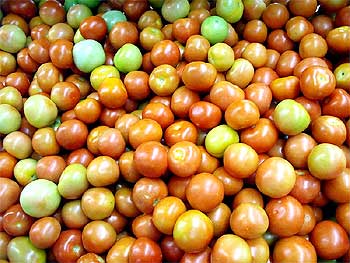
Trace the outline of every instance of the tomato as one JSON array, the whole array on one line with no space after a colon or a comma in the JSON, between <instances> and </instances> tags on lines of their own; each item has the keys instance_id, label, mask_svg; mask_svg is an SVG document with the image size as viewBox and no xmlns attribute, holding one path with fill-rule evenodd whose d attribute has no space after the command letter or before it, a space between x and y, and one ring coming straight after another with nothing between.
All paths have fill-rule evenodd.
<instances>
[{"instance_id":1,"label":"tomato","mask_svg":"<svg viewBox=\"0 0 350 263\"><path fill-rule=\"evenodd\" d=\"M240 262L245 263L252 262L252 257L249 246L245 240L236 235L232 234L225 234L216 240L212 249L211 258L211 262L216 263L228 261L231 262Z\"/></svg>"},{"instance_id":2,"label":"tomato","mask_svg":"<svg viewBox=\"0 0 350 263\"><path fill-rule=\"evenodd\" d=\"M81 198L81 206L82 210L86 216L90 219L95 220L101 220L111 215L113 211L115 204L115 198L111 190L107 188L103 187L92 187L84 192Z\"/></svg>"},{"instance_id":3,"label":"tomato","mask_svg":"<svg viewBox=\"0 0 350 263\"><path fill-rule=\"evenodd\" d=\"M267 215L269 219L269 231L274 234L278 235L280 237L288 237L294 235L300 231L303 225L304 221L304 212L303 207L299 201L290 195L285 196L280 198L275 199L271 199L266 205L265 210Z\"/></svg>"},{"instance_id":4,"label":"tomato","mask_svg":"<svg viewBox=\"0 0 350 263\"><path fill-rule=\"evenodd\" d=\"M31 227L29 233L29 237L31 241L37 248L44 249L51 247L56 241L59 237L61 230L61 226L57 219L53 217L43 217L36 221Z\"/></svg>"},{"instance_id":5,"label":"tomato","mask_svg":"<svg viewBox=\"0 0 350 263\"><path fill-rule=\"evenodd\" d=\"M234 234L235 234L245 239L252 239L260 237L267 231L269 224L269 219L264 209L260 206L256 204L250 203L242 203L233 210L230 217L230 226Z\"/></svg>"},{"instance_id":6,"label":"tomato","mask_svg":"<svg viewBox=\"0 0 350 263\"><path fill-rule=\"evenodd\" d=\"M57 240L52 247L52 251L55 258L59 263L68 262L66 263L73 262L77 262L75 261L79 259L79 257L86 253L82 242L82 232L79 230L73 229L69 229L71 230L66 230L61 232Z\"/></svg>"},{"instance_id":7,"label":"tomato","mask_svg":"<svg viewBox=\"0 0 350 263\"><path fill-rule=\"evenodd\" d=\"M228 34L228 25L224 18L220 16L210 16L206 18L205 18L201 25L201 35L205 37L212 45L225 40ZM240 8L243 8L242 4ZM223 5L225 4L224 2Z\"/></svg>"},{"instance_id":8,"label":"tomato","mask_svg":"<svg viewBox=\"0 0 350 263\"><path fill-rule=\"evenodd\" d=\"M312 263L310 262L318 263L315 247L308 241L305 238L297 236L291 236L293 237L288 237L280 239L276 242L275 247L273 251L273 260L280 262L286 261L297 262L302 262L306 261Z\"/></svg>"},{"instance_id":9,"label":"tomato","mask_svg":"<svg viewBox=\"0 0 350 263\"><path fill-rule=\"evenodd\" d=\"M346 158L344 154L341 149L337 146L332 144L326 143L321 143L314 147L308 156L308 168L310 172L313 176L322 180L327 179L331 179L335 178L345 169L346 165Z\"/></svg>"},{"instance_id":10,"label":"tomato","mask_svg":"<svg viewBox=\"0 0 350 263\"><path fill-rule=\"evenodd\" d=\"M339 224L329 220L325 220L318 223L315 227L311 233L310 238L311 243L313 244L316 250L318 256L324 259L336 259L344 255L349 248L349 239L345 231Z\"/></svg>"},{"instance_id":11,"label":"tomato","mask_svg":"<svg viewBox=\"0 0 350 263\"><path fill-rule=\"evenodd\" d=\"M113 227L108 223L104 221L96 220L86 224L82 232L82 241L84 249L89 252L98 253L102 253L108 251L108 249L112 247L116 240L116 233Z\"/></svg>"},{"instance_id":12,"label":"tomato","mask_svg":"<svg viewBox=\"0 0 350 263\"><path fill-rule=\"evenodd\" d=\"M156 242L158 242L162 235L162 234L163 233L158 230L153 222L153 216L151 215L144 214L138 216L133 220L131 225L132 231L136 238L145 237L150 239Z\"/></svg>"},{"instance_id":13,"label":"tomato","mask_svg":"<svg viewBox=\"0 0 350 263\"><path fill-rule=\"evenodd\" d=\"M239 100L231 103L227 108L224 115L226 123L232 128L236 130L247 128L253 125L254 125L258 122L260 115L259 110L255 103L249 100L243 99L244 100Z\"/></svg>"},{"instance_id":14,"label":"tomato","mask_svg":"<svg viewBox=\"0 0 350 263\"><path fill-rule=\"evenodd\" d=\"M141 174L146 177L153 178L161 177L166 171L168 167L168 154L167 150L161 143L153 141L149 141L140 144L136 149L134 153L134 157L133 159L136 170Z\"/></svg>"},{"instance_id":15,"label":"tomato","mask_svg":"<svg viewBox=\"0 0 350 263\"><path fill-rule=\"evenodd\" d=\"M166 96L171 95L175 91L179 84L180 80L175 68L172 66L168 64L160 64L160 65L154 68L151 73L149 77L149 81L148 81L150 89L156 94L160 96Z\"/></svg>"},{"instance_id":16,"label":"tomato","mask_svg":"<svg viewBox=\"0 0 350 263\"><path fill-rule=\"evenodd\" d=\"M182 80L186 87L191 90L198 92L204 92L209 91L211 87L214 83L217 73L217 71L215 67L211 64L200 61L194 61L196 62L191 62L186 65L183 71L182 76Z\"/></svg>"},{"instance_id":17,"label":"tomato","mask_svg":"<svg viewBox=\"0 0 350 263\"><path fill-rule=\"evenodd\" d=\"M161 263L162 261L162 254L160 246L157 243L150 239L146 237L141 237L136 239L133 243L130 248L129 257L129 261L132 262L141 262L139 263L145 262L143 263L150 262Z\"/></svg>"},{"instance_id":18,"label":"tomato","mask_svg":"<svg viewBox=\"0 0 350 263\"><path fill-rule=\"evenodd\" d=\"M7 246L7 255L10 262L35 262L42 263L46 262L46 254L45 250L40 249L34 246L31 242L28 236L19 236L19 237L15 237L11 239Z\"/></svg>"},{"instance_id":19,"label":"tomato","mask_svg":"<svg viewBox=\"0 0 350 263\"><path fill-rule=\"evenodd\" d=\"M256 184L259 190L266 195L275 198L279 198L288 194L293 188L295 184L296 179L296 175L293 166L286 160L280 157L270 157L260 164L256 172Z\"/></svg>"},{"instance_id":20,"label":"tomato","mask_svg":"<svg viewBox=\"0 0 350 263\"><path fill-rule=\"evenodd\" d=\"M180 141L171 146L167 154L168 166L169 170L177 176L186 177L193 175L197 172L200 166L201 162L201 154L199 149L194 143L187 141Z\"/></svg>"},{"instance_id":21,"label":"tomato","mask_svg":"<svg viewBox=\"0 0 350 263\"><path fill-rule=\"evenodd\" d=\"M153 212L154 207L158 201L162 199L168 195L168 190L166 185L163 180L157 178L153 178L141 177L135 184L132 191L132 199L136 207L141 211L149 214Z\"/></svg>"},{"instance_id":22,"label":"tomato","mask_svg":"<svg viewBox=\"0 0 350 263\"><path fill-rule=\"evenodd\" d=\"M220 123L222 117L222 113L219 107L212 103L203 101L199 101L201 102L197 102L193 103L189 110L189 117L192 123L196 125L199 129L204 130L210 129L215 127L216 126Z\"/></svg>"},{"instance_id":23,"label":"tomato","mask_svg":"<svg viewBox=\"0 0 350 263\"><path fill-rule=\"evenodd\" d=\"M175 243L183 250L190 253L202 251L205 247L206 248L212 239L214 231L212 222L206 215L201 212L197 210L188 210L178 217L174 226L173 235Z\"/></svg>"},{"instance_id":24,"label":"tomato","mask_svg":"<svg viewBox=\"0 0 350 263\"><path fill-rule=\"evenodd\" d=\"M28 234L31 227L34 222L34 218L30 216L25 213L20 205L21 204L15 204L8 208L3 215L2 222L3 228L6 233L12 236L24 236Z\"/></svg>"},{"instance_id":25,"label":"tomato","mask_svg":"<svg viewBox=\"0 0 350 263\"><path fill-rule=\"evenodd\" d=\"M192 208L197 209L203 212L209 212L222 202L224 197L224 187L222 182L217 177L212 174L206 173L201 173L193 176L189 182L186 188L186 197L188 201Z\"/></svg>"},{"instance_id":26,"label":"tomato","mask_svg":"<svg viewBox=\"0 0 350 263\"><path fill-rule=\"evenodd\" d=\"M308 127L311 120L309 115L305 108L299 103L293 100L289 99L285 99L278 104L275 109L273 113L273 119L275 124L280 131L287 135L295 135L300 133Z\"/></svg>"},{"instance_id":27,"label":"tomato","mask_svg":"<svg viewBox=\"0 0 350 263\"><path fill-rule=\"evenodd\" d=\"M120 239L114 243L114 244L109 250L107 254L106 259L107 262L111 262L115 261L123 263L128 263L129 253L132 245L136 239L132 237L129 236L125 236Z\"/></svg>"}]
</instances>

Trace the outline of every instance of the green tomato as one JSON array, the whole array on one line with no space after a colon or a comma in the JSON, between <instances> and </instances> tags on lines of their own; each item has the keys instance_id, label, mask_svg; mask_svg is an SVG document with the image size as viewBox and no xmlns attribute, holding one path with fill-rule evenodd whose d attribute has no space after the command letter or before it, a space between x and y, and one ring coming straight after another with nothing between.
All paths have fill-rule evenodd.
<instances>
[{"instance_id":1,"label":"green tomato","mask_svg":"<svg viewBox=\"0 0 350 263\"><path fill-rule=\"evenodd\" d=\"M129 72L138 70L141 67L142 63L142 54L140 50L136 45L129 43L127 43L122 46L117 52L114 57L113 61L116 68L120 71L124 73L128 73Z\"/></svg>"},{"instance_id":2,"label":"green tomato","mask_svg":"<svg viewBox=\"0 0 350 263\"><path fill-rule=\"evenodd\" d=\"M8 134L19 129L21 124L21 115L16 108L8 104L0 104L0 133L7 134Z\"/></svg>"},{"instance_id":3,"label":"green tomato","mask_svg":"<svg viewBox=\"0 0 350 263\"><path fill-rule=\"evenodd\" d=\"M95 90L99 90L98 89L103 80L110 77L120 78L120 76L119 72L116 67L115 67L111 65L103 65L96 68L91 72L90 77L90 82L92 86Z\"/></svg>"},{"instance_id":4,"label":"green tomato","mask_svg":"<svg viewBox=\"0 0 350 263\"><path fill-rule=\"evenodd\" d=\"M80 25L80 24L84 19L93 15L91 9L85 5L79 4L74 4L76 5L72 5L69 9L66 16L67 18L67 23L74 29L78 29Z\"/></svg>"},{"instance_id":5,"label":"green tomato","mask_svg":"<svg viewBox=\"0 0 350 263\"><path fill-rule=\"evenodd\" d=\"M234 143L238 143L239 141L239 136L237 132L229 126L225 124L222 124L210 130L207 135L205 139L205 146L208 153L218 158L224 157L223 156L225 151L227 147Z\"/></svg>"},{"instance_id":6,"label":"green tomato","mask_svg":"<svg viewBox=\"0 0 350 263\"><path fill-rule=\"evenodd\" d=\"M16 25L10 24L6 24L0 27L0 50L2 50L11 53L16 53L25 47L27 38L25 34L21 28Z\"/></svg>"},{"instance_id":7,"label":"green tomato","mask_svg":"<svg viewBox=\"0 0 350 263\"><path fill-rule=\"evenodd\" d=\"M95 40L90 39L86 40L83 40L73 46L73 58L74 62L78 69L82 71L82 72L89 73L94 69L104 64L106 58L104 50L101 44Z\"/></svg>"},{"instance_id":8,"label":"green tomato","mask_svg":"<svg viewBox=\"0 0 350 263\"><path fill-rule=\"evenodd\" d=\"M232 48L228 45L225 43L216 43L216 44L210 47L208 51L208 62L214 66L217 70L221 72L229 70L232 66L234 62L234 52Z\"/></svg>"},{"instance_id":9,"label":"green tomato","mask_svg":"<svg viewBox=\"0 0 350 263\"><path fill-rule=\"evenodd\" d=\"M23 107L23 101L22 96L18 89L15 88L11 86L8 86L1 89L0 90L0 104L8 104L14 107L19 111L21 111Z\"/></svg>"},{"instance_id":10,"label":"green tomato","mask_svg":"<svg viewBox=\"0 0 350 263\"><path fill-rule=\"evenodd\" d=\"M299 103L294 100L290 99L285 99L278 104L275 109L273 113L273 119L277 128L283 133L287 135L295 135L300 133L304 131L309 125L311 120L310 116L305 108Z\"/></svg>"},{"instance_id":11,"label":"green tomato","mask_svg":"<svg viewBox=\"0 0 350 263\"><path fill-rule=\"evenodd\" d=\"M79 5L80 4L83 4L87 6L92 9L98 6L99 5L101 1L99 0L78 0Z\"/></svg>"},{"instance_id":12,"label":"green tomato","mask_svg":"<svg viewBox=\"0 0 350 263\"><path fill-rule=\"evenodd\" d=\"M162 6L164 2L164 0L148 0L149 4L155 9L160 9Z\"/></svg>"},{"instance_id":13,"label":"green tomato","mask_svg":"<svg viewBox=\"0 0 350 263\"><path fill-rule=\"evenodd\" d=\"M7 246L7 255L10 262L31 263L46 263L46 254L45 250L41 249L38 248L33 245L28 236L18 236L11 239Z\"/></svg>"},{"instance_id":14,"label":"green tomato","mask_svg":"<svg viewBox=\"0 0 350 263\"><path fill-rule=\"evenodd\" d=\"M216 13L223 18L229 23L234 23L238 22L241 18L243 14L244 8L244 6L241 0L217 0L216 3Z\"/></svg>"},{"instance_id":15,"label":"green tomato","mask_svg":"<svg viewBox=\"0 0 350 263\"><path fill-rule=\"evenodd\" d=\"M31 182L24 187L21 193L20 198L20 202L22 209L23 207L24 212L33 217L39 218L52 215L56 211L60 204L61 198L57 188L57 185L51 181L44 179L38 179Z\"/></svg>"},{"instance_id":16,"label":"green tomato","mask_svg":"<svg viewBox=\"0 0 350 263\"><path fill-rule=\"evenodd\" d=\"M78 29L77 29L74 35L73 41L75 45L76 44L82 41L82 40L86 40L85 39L81 34L80 30Z\"/></svg>"},{"instance_id":17,"label":"green tomato","mask_svg":"<svg viewBox=\"0 0 350 263\"><path fill-rule=\"evenodd\" d=\"M336 178L346 167L346 157L344 153L341 148L333 144L327 143L322 143L317 145L313 148L308 156L308 169L313 176L321 180L328 180Z\"/></svg>"},{"instance_id":18,"label":"green tomato","mask_svg":"<svg viewBox=\"0 0 350 263\"><path fill-rule=\"evenodd\" d=\"M188 1L186 0L165 0L163 4L161 9L161 13L164 19L169 22L172 23L177 20L177 19L186 17L190 11L190 5Z\"/></svg>"},{"instance_id":19,"label":"green tomato","mask_svg":"<svg viewBox=\"0 0 350 263\"><path fill-rule=\"evenodd\" d=\"M40 128L49 126L55 122L58 112L56 104L47 97L43 95L37 94L28 98L24 104L24 114L28 122L33 126L37 128Z\"/></svg>"},{"instance_id":20,"label":"green tomato","mask_svg":"<svg viewBox=\"0 0 350 263\"><path fill-rule=\"evenodd\" d=\"M209 16L202 22L201 27L201 35L204 37L213 45L217 43L222 42L225 40L228 35L229 30L227 22L222 18L219 16Z\"/></svg>"},{"instance_id":21,"label":"green tomato","mask_svg":"<svg viewBox=\"0 0 350 263\"><path fill-rule=\"evenodd\" d=\"M17 162L14 168L14 176L19 184L23 186L37 179L36 171L37 161L34 159L30 158L26 158L21 160Z\"/></svg>"},{"instance_id":22,"label":"green tomato","mask_svg":"<svg viewBox=\"0 0 350 263\"><path fill-rule=\"evenodd\" d=\"M102 17L105 21L107 25L108 31L109 32L110 32L114 25L118 22L123 21L127 21L127 19L125 15L122 12L118 10L112 10L105 12L102 16Z\"/></svg>"},{"instance_id":23,"label":"green tomato","mask_svg":"<svg viewBox=\"0 0 350 263\"><path fill-rule=\"evenodd\" d=\"M86 169L82 164L75 163L67 166L62 173L59 180L58 186L58 190L62 197L66 198L67 199L76 199L78 198L88 189L89 185L87 178L87 174Z\"/></svg>"},{"instance_id":24,"label":"green tomato","mask_svg":"<svg viewBox=\"0 0 350 263\"><path fill-rule=\"evenodd\" d=\"M78 0L65 0L64 5L65 10L67 13L69 9L73 6L77 4L78 4Z\"/></svg>"}]
</instances>

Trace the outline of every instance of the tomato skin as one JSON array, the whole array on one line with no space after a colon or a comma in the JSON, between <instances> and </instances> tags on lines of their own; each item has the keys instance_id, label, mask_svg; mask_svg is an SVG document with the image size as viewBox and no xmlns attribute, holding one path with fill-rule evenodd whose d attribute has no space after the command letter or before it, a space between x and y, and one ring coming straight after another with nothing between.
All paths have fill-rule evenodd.
<instances>
[{"instance_id":1,"label":"tomato skin","mask_svg":"<svg viewBox=\"0 0 350 263\"><path fill-rule=\"evenodd\" d=\"M273 253L273 257L274 261L279 262L310 262L317 263L317 257L315 247L311 243L304 238L299 236L293 236L291 237L283 238L277 241Z\"/></svg>"},{"instance_id":2,"label":"tomato skin","mask_svg":"<svg viewBox=\"0 0 350 263\"><path fill-rule=\"evenodd\" d=\"M200 61L194 61L196 62L191 62L186 65L183 72L182 76L182 80L187 88L198 92L205 92L209 91L214 82L217 75L217 71L215 67L211 64Z\"/></svg>"},{"instance_id":3,"label":"tomato skin","mask_svg":"<svg viewBox=\"0 0 350 263\"><path fill-rule=\"evenodd\" d=\"M226 234L218 238L213 247L211 255L211 263L230 262L238 262L247 263L252 262L252 256L248 245L245 240L238 236L233 234Z\"/></svg>"},{"instance_id":4,"label":"tomato skin","mask_svg":"<svg viewBox=\"0 0 350 263\"><path fill-rule=\"evenodd\" d=\"M152 262L157 263L161 263L163 258L160 246L157 243L150 239L145 237L141 237L137 239L136 239L131 246L129 254L129 262L142 263Z\"/></svg>"},{"instance_id":5,"label":"tomato skin","mask_svg":"<svg viewBox=\"0 0 350 263\"><path fill-rule=\"evenodd\" d=\"M186 252L197 252L201 251L208 246L213 236L214 232L213 224L209 218L203 213L197 210L188 210L179 216L175 224L173 233L174 241L180 248Z\"/></svg>"},{"instance_id":6,"label":"tomato skin","mask_svg":"<svg viewBox=\"0 0 350 263\"><path fill-rule=\"evenodd\" d=\"M73 263L77 261L85 252L82 241L82 232L79 230L73 229L68 230L62 231L60 235L55 243L52 248L52 251L58 263Z\"/></svg>"},{"instance_id":7,"label":"tomato skin","mask_svg":"<svg viewBox=\"0 0 350 263\"><path fill-rule=\"evenodd\" d=\"M349 240L348 236L345 231L338 223L329 220L325 220L318 223L315 227L311 233L310 238L311 243L314 245L318 256L324 259L336 259L344 255L349 248Z\"/></svg>"},{"instance_id":8,"label":"tomato skin","mask_svg":"<svg viewBox=\"0 0 350 263\"><path fill-rule=\"evenodd\" d=\"M319 66L311 66L303 71L300 77L300 87L301 91L305 97L310 99L319 100L323 99L331 94L334 90L336 86L336 80L334 75L332 71L327 68Z\"/></svg>"}]
</instances>

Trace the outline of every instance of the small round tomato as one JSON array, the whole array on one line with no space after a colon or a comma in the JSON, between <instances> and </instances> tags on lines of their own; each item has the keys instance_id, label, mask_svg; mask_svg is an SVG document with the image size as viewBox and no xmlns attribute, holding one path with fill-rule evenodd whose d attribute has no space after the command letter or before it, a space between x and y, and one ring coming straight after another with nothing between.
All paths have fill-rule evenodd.
<instances>
[{"instance_id":1,"label":"small round tomato","mask_svg":"<svg viewBox=\"0 0 350 263\"><path fill-rule=\"evenodd\" d=\"M286 237L294 235L298 233L301 229L303 225L304 221L304 212L303 207L299 201L293 197L289 195L283 197L275 199L271 199L266 205L265 210L268 216L269 220L269 231L274 234L278 235L280 237Z\"/></svg>"},{"instance_id":2,"label":"small round tomato","mask_svg":"<svg viewBox=\"0 0 350 263\"><path fill-rule=\"evenodd\" d=\"M152 216L152 220L156 228L160 231L165 234L171 235L173 233L173 229L176 221L178 217L186 211L186 206L180 198L172 196L164 198L158 202L154 208Z\"/></svg>"},{"instance_id":3,"label":"small round tomato","mask_svg":"<svg viewBox=\"0 0 350 263\"><path fill-rule=\"evenodd\" d=\"M71 263L76 262L79 258L81 255L85 254L85 250L83 246L82 239L82 233L80 230L74 229L69 229L71 230L66 230L61 232L57 240L53 246L52 249L53 254L58 263Z\"/></svg>"},{"instance_id":4,"label":"small round tomato","mask_svg":"<svg viewBox=\"0 0 350 263\"><path fill-rule=\"evenodd\" d=\"M247 263L252 262L252 257L249 245L247 243L244 239L236 235L232 234L225 234L218 238L214 244L211 255L211 263L230 262L236 262Z\"/></svg>"},{"instance_id":5,"label":"small round tomato","mask_svg":"<svg viewBox=\"0 0 350 263\"><path fill-rule=\"evenodd\" d=\"M329 220L325 220L318 223L313 230L310 235L310 241L314 246L316 250L318 256L324 259L330 259L328 260L336 259L344 255L349 248L349 239L347 234L343 228L337 223Z\"/></svg>"},{"instance_id":6,"label":"small round tomato","mask_svg":"<svg viewBox=\"0 0 350 263\"><path fill-rule=\"evenodd\" d=\"M259 160L257 152L253 148L247 144L243 143L234 143L227 147L224 153L223 160L225 170L232 176L236 178L246 178L255 172L259 164Z\"/></svg>"},{"instance_id":7,"label":"small round tomato","mask_svg":"<svg viewBox=\"0 0 350 263\"><path fill-rule=\"evenodd\" d=\"M239 100L231 103L227 108L224 115L226 123L231 127L236 130L237 130L250 127L250 126L254 125L258 122L260 115L259 109L255 103L249 100L243 99L244 100Z\"/></svg>"},{"instance_id":8,"label":"small round tomato","mask_svg":"<svg viewBox=\"0 0 350 263\"><path fill-rule=\"evenodd\" d=\"M208 216L201 212L197 210L188 210L179 216L175 224L173 232L174 241L178 246L180 248L186 252L192 253L201 251L206 248L209 244L213 237L214 231L213 225L211 221Z\"/></svg>"},{"instance_id":9,"label":"small round tomato","mask_svg":"<svg viewBox=\"0 0 350 263\"><path fill-rule=\"evenodd\" d=\"M302 237L298 236L291 236L293 237L288 237L280 239L276 242L273 252L273 260L277 262L317 262L317 256L315 248L311 242Z\"/></svg>"},{"instance_id":10,"label":"small round tomato","mask_svg":"<svg viewBox=\"0 0 350 263\"><path fill-rule=\"evenodd\" d=\"M171 146L169 150L167 155L168 163L168 167L171 172L176 175L182 177L186 177L194 175L198 170L200 166L201 162L201 154L199 148L194 143L187 141L180 141Z\"/></svg>"},{"instance_id":11,"label":"small round tomato","mask_svg":"<svg viewBox=\"0 0 350 263\"><path fill-rule=\"evenodd\" d=\"M90 222L86 224L82 232L82 242L85 249L89 252L98 253L102 253L108 251L112 247L116 240L117 236L115 231L113 227L108 222L97 220Z\"/></svg>"},{"instance_id":12,"label":"small round tomato","mask_svg":"<svg viewBox=\"0 0 350 263\"><path fill-rule=\"evenodd\" d=\"M307 161L309 170L312 175L317 178L323 180L327 180L335 178L342 172L343 172L346 166L346 159L345 155L341 149L337 146L333 144L327 143L322 143L317 145L313 148L308 156L308 160Z\"/></svg>"},{"instance_id":13,"label":"small round tomato","mask_svg":"<svg viewBox=\"0 0 350 263\"><path fill-rule=\"evenodd\" d=\"M295 184L296 179L296 175L293 166L286 160L280 157L270 157L260 164L256 172L256 184L259 190L266 195L274 198L278 198L284 196L290 192L293 188Z\"/></svg>"},{"instance_id":14,"label":"small round tomato","mask_svg":"<svg viewBox=\"0 0 350 263\"><path fill-rule=\"evenodd\" d=\"M332 93L336 86L336 79L333 73L330 69L324 67L318 66L310 66L301 73L300 80L300 87L301 91L306 98L317 100L323 99L328 96Z\"/></svg>"},{"instance_id":15,"label":"small round tomato","mask_svg":"<svg viewBox=\"0 0 350 263\"><path fill-rule=\"evenodd\" d=\"M262 207L257 204L249 203L242 203L233 210L230 217L230 226L233 232L237 235L245 239L252 239L260 237L267 231L269 224L269 219L265 211Z\"/></svg>"},{"instance_id":16,"label":"small round tomato","mask_svg":"<svg viewBox=\"0 0 350 263\"><path fill-rule=\"evenodd\" d=\"M222 202L224 197L224 186L220 179L212 174L206 173L200 173L193 176L189 182L186 188L186 197L188 201L192 208L197 209L203 212L209 212Z\"/></svg>"}]
</instances>

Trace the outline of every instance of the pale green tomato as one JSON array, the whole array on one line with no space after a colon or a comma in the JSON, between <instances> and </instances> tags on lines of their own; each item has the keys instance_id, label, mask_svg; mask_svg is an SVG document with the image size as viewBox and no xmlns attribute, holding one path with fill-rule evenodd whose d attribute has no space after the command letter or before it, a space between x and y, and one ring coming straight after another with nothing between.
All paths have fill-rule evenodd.
<instances>
[{"instance_id":1,"label":"pale green tomato","mask_svg":"<svg viewBox=\"0 0 350 263\"><path fill-rule=\"evenodd\" d=\"M19 129L21 124L21 116L17 109L14 107L8 104L0 104L0 133L7 134L8 134Z\"/></svg>"},{"instance_id":2,"label":"pale green tomato","mask_svg":"<svg viewBox=\"0 0 350 263\"><path fill-rule=\"evenodd\" d=\"M39 218L52 215L56 211L60 204L61 198L57 188L57 185L51 181L44 179L38 179L31 182L24 187L21 193L20 198L20 202L22 209L23 207L24 212L33 217Z\"/></svg>"},{"instance_id":3,"label":"pale green tomato","mask_svg":"<svg viewBox=\"0 0 350 263\"><path fill-rule=\"evenodd\" d=\"M14 168L14 176L19 184L23 186L24 186L33 181L37 179L36 171L37 161L34 159L30 158L26 158L21 160L17 162Z\"/></svg>"},{"instance_id":4,"label":"pale green tomato","mask_svg":"<svg viewBox=\"0 0 350 263\"><path fill-rule=\"evenodd\" d=\"M187 16L190 10L190 5L188 1L186 0L165 0L163 4L161 9L161 13L164 19L169 22L172 23L178 19L183 18Z\"/></svg>"},{"instance_id":5,"label":"pale green tomato","mask_svg":"<svg viewBox=\"0 0 350 263\"><path fill-rule=\"evenodd\" d=\"M299 103L294 100L290 99L285 99L278 104L275 109L273 113L273 119L276 126L280 131L286 135L295 135L300 133L304 131L309 125L311 120L310 116L305 108Z\"/></svg>"},{"instance_id":6,"label":"pale green tomato","mask_svg":"<svg viewBox=\"0 0 350 263\"><path fill-rule=\"evenodd\" d=\"M93 15L91 9L85 5L79 4L73 4L69 9L66 16L67 18L67 23L74 29L75 29L79 28L80 24L84 19Z\"/></svg>"},{"instance_id":7,"label":"pale green tomato","mask_svg":"<svg viewBox=\"0 0 350 263\"><path fill-rule=\"evenodd\" d=\"M328 180L333 179L340 175L346 167L346 157L344 153L341 148L333 144L327 143L322 143L315 146L312 150L308 156L308 169L313 176L321 180Z\"/></svg>"},{"instance_id":8,"label":"pale green tomato","mask_svg":"<svg viewBox=\"0 0 350 263\"><path fill-rule=\"evenodd\" d=\"M80 30L78 29L77 29L74 35L73 42L74 40L74 44L76 44L82 41L82 40L86 40L85 39L81 34Z\"/></svg>"},{"instance_id":9,"label":"pale green tomato","mask_svg":"<svg viewBox=\"0 0 350 263\"><path fill-rule=\"evenodd\" d=\"M16 53L26 46L26 36L22 29L16 25L10 24L6 24L0 27L0 50L2 50L11 53Z\"/></svg>"},{"instance_id":10,"label":"pale green tomato","mask_svg":"<svg viewBox=\"0 0 350 263\"><path fill-rule=\"evenodd\" d=\"M33 245L28 236L18 236L14 238L8 243L7 248L7 255L10 262L19 263L46 263L46 254L45 250L41 249L38 248Z\"/></svg>"},{"instance_id":11,"label":"pale green tomato","mask_svg":"<svg viewBox=\"0 0 350 263\"><path fill-rule=\"evenodd\" d=\"M230 46L225 43L216 43L216 44L210 47L208 51L208 62L214 66L217 70L222 72L230 69L234 62L234 54L233 50Z\"/></svg>"},{"instance_id":12,"label":"pale green tomato","mask_svg":"<svg viewBox=\"0 0 350 263\"><path fill-rule=\"evenodd\" d=\"M105 63L106 56L103 48L101 44L95 40L89 39L87 40L83 40L74 45L73 50L73 59L75 64L79 70L86 73L90 73L92 70Z\"/></svg>"},{"instance_id":13,"label":"pale green tomato","mask_svg":"<svg viewBox=\"0 0 350 263\"><path fill-rule=\"evenodd\" d=\"M58 186L58 190L62 197L66 198L67 199L76 199L78 198L88 189L89 185L87 178L87 172L86 167L81 164L75 163L67 166L62 173L59 180Z\"/></svg>"},{"instance_id":14,"label":"pale green tomato","mask_svg":"<svg viewBox=\"0 0 350 263\"><path fill-rule=\"evenodd\" d=\"M234 143L238 143L239 141L239 136L237 132L229 126L225 124L222 124L210 130L207 135L205 139L205 146L208 153L218 158L224 157L223 156L225 151L227 147Z\"/></svg>"},{"instance_id":15,"label":"pale green tomato","mask_svg":"<svg viewBox=\"0 0 350 263\"><path fill-rule=\"evenodd\" d=\"M25 101L24 106L24 114L28 122L33 126L37 128L47 127L55 122L58 112L56 104L47 97L43 95L38 94L31 96Z\"/></svg>"},{"instance_id":16,"label":"pale green tomato","mask_svg":"<svg viewBox=\"0 0 350 263\"><path fill-rule=\"evenodd\" d=\"M90 82L92 86L95 90L98 90L99 87L105 78L113 77L120 78L120 76L119 72L117 68L111 65L101 65L93 70L90 75Z\"/></svg>"},{"instance_id":17,"label":"pale green tomato","mask_svg":"<svg viewBox=\"0 0 350 263\"><path fill-rule=\"evenodd\" d=\"M122 46L117 52L114 57L113 61L116 68L120 71L124 73L128 73L129 72L138 70L141 67L142 63L142 54L140 50L136 45L129 43L127 43Z\"/></svg>"},{"instance_id":18,"label":"pale green tomato","mask_svg":"<svg viewBox=\"0 0 350 263\"><path fill-rule=\"evenodd\" d=\"M18 89L15 88L11 86L8 86L1 89L0 90L0 104L8 104L14 107L19 111L21 111L23 107L23 101L22 96Z\"/></svg>"},{"instance_id":19,"label":"pale green tomato","mask_svg":"<svg viewBox=\"0 0 350 263\"><path fill-rule=\"evenodd\" d=\"M209 16L202 22L201 27L201 35L204 37L213 45L220 42L223 42L226 38L228 34L229 30L227 22L222 18L219 16Z\"/></svg>"},{"instance_id":20,"label":"pale green tomato","mask_svg":"<svg viewBox=\"0 0 350 263\"><path fill-rule=\"evenodd\" d=\"M241 0L217 0L216 3L216 13L223 18L229 23L234 23L238 22L241 18L243 14L244 8L244 6Z\"/></svg>"},{"instance_id":21,"label":"pale green tomato","mask_svg":"<svg viewBox=\"0 0 350 263\"><path fill-rule=\"evenodd\" d=\"M127 21L127 19L125 15L122 12L118 10L112 10L105 12L102 16L102 17L105 21L107 25L108 31L109 32L110 32L114 25L118 22L123 21Z\"/></svg>"}]
</instances>

